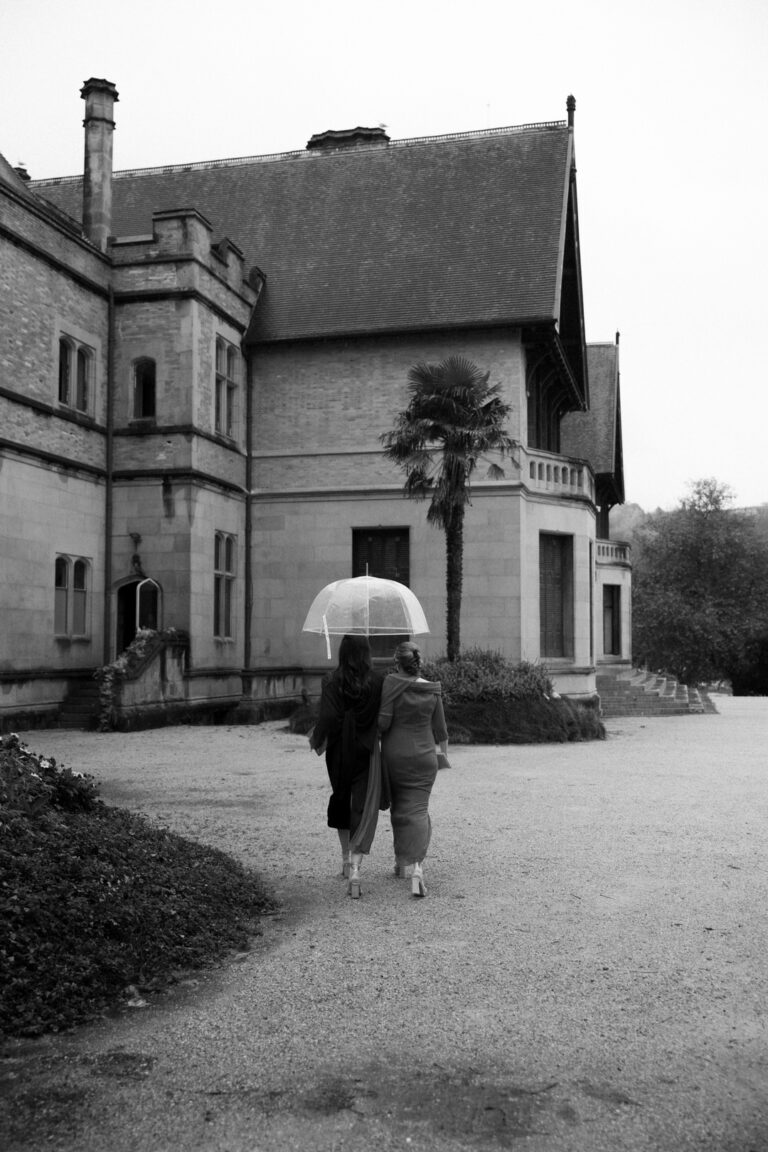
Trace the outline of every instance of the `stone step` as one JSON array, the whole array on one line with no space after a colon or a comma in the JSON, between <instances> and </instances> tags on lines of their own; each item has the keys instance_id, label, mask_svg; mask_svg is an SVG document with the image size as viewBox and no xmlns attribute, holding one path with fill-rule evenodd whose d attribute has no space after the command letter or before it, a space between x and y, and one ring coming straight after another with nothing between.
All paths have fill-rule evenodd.
<instances>
[{"instance_id":1,"label":"stone step","mask_svg":"<svg viewBox=\"0 0 768 1152\"><path fill-rule=\"evenodd\" d=\"M60 713L58 722L60 727L67 729L89 730L96 727L96 722L93 713L83 714Z\"/></svg>"},{"instance_id":2,"label":"stone step","mask_svg":"<svg viewBox=\"0 0 768 1152\"><path fill-rule=\"evenodd\" d=\"M635 669L622 669L614 672L599 673L596 677L596 690L600 697L601 713L604 717L702 714L706 711L716 711L711 702L696 689L680 683L672 676Z\"/></svg>"}]
</instances>

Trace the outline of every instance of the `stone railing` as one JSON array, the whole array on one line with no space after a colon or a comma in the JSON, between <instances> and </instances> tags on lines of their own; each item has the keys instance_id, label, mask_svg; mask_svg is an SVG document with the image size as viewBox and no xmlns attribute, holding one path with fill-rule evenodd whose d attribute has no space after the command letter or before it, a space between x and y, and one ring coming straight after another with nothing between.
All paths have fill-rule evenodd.
<instances>
[{"instance_id":1,"label":"stone railing","mask_svg":"<svg viewBox=\"0 0 768 1152\"><path fill-rule=\"evenodd\" d=\"M581 496L595 501L595 482L591 467L583 460L567 457L553 453L524 449L519 451L522 481L532 491L550 493L559 496Z\"/></svg>"},{"instance_id":2,"label":"stone railing","mask_svg":"<svg viewBox=\"0 0 768 1152\"><path fill-rule=\"evenodd\" d=\"M630 560L631 546L626 542L606 540L596 540L596 559L598 564L629 564Z\"/></svg>"}]
</instances>

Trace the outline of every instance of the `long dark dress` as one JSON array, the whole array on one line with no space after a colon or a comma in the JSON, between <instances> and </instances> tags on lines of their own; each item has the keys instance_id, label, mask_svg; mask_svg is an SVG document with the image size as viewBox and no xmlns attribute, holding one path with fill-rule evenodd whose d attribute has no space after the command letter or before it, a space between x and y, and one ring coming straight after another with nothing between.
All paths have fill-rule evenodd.
<instances>
[{"instance_id":1,"label":"long dark dress","mask_svg":"<svg viewBox=\"0 0 768 1152\"><path fill-rule=\"evenodd\" d=\"M395 855L401 864L408 865L422 861L426 855L431 836L431 820L428 810L429 801L437 770L436 743L448 739L443 709L440 684L393 673L385 678L378 724L382 737L382 758L390 792L391 805L390 816L393 830Z\"/></svg>"},{"instance_id":2,"label":"long dark dress","mask_svg":"<svg viewBox=\"0 0 768 1152\"><path fill-rule=\"evenodd\" d=\"M350 851L368 853L374 837L381 798L381 774L377 722L382 689L382 676L372 671L367 690L359 697L351 697L345 693L338 668L323 686L318 719L311 737L311 746L317 749L326 744L326 764L333 792L328 805L328 827L350 830Z\"/></svg>"}]
</instances>

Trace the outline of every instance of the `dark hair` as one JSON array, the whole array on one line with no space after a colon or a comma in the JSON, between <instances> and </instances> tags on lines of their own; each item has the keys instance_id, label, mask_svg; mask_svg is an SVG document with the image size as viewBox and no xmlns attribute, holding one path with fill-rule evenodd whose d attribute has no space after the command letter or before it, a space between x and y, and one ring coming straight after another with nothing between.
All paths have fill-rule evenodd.
<instances>
[{"instance_id":1,"label":"dark hair","mask_svg":"<svg viewBox=\"0 0 768 1152\"><path fill-rule=\"evenodd\" d=\"M357 698L366 693L370 684L372 668L372 659L369 639L365 636L348 634L343 636L339 649L337 672L341 681L342 691L351 698Z\"/></svg>"},{"instance_id":2,"label":"dark hair","mask_svg":"<svg viewBox=\"0 0 768 1152\"><path fill-rule=\"evenodd\" d=\"M407 675L418 676L421 668L421 654L419 649L416 644L410 641L400 643L395 651L395 659L400 669Z\"/></svg>"}]
</instances>

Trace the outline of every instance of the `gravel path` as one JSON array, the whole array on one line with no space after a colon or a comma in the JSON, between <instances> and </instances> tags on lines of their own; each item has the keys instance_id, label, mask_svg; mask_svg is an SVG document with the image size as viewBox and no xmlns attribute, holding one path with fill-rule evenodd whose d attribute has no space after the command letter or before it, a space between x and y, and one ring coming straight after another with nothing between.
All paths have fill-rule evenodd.
<instances>
[{"instance_id":1,"label":"gravel path","mask_svg":"<svg viewBox=\"0 0 768 1152\"><path fill-rule=\"evenodd\" d=\"M282 726L165 729L125 735L51 731L26 734L28 746L99 778L105 800L145 813L184 835L223 848L261 873L284 906L247 953L142 1007L68 1035L9 1046L2 1061L8 1110L0 1141L5 1151L51 1148L73 1152L368 1152L509 1149L527 1152L766 1152L768 1145L766 770L768 700L717 697L719 715L612 721L607 742L586 745L452 748L453 769L439 774L433 798L434 838L425 873L429 897L416 901L391 874L391 832L385 815L364 872L364 898L350 902L339 874L337 840L323 824L328 791L323 763Z\"/></svg>"}]
</instances>

